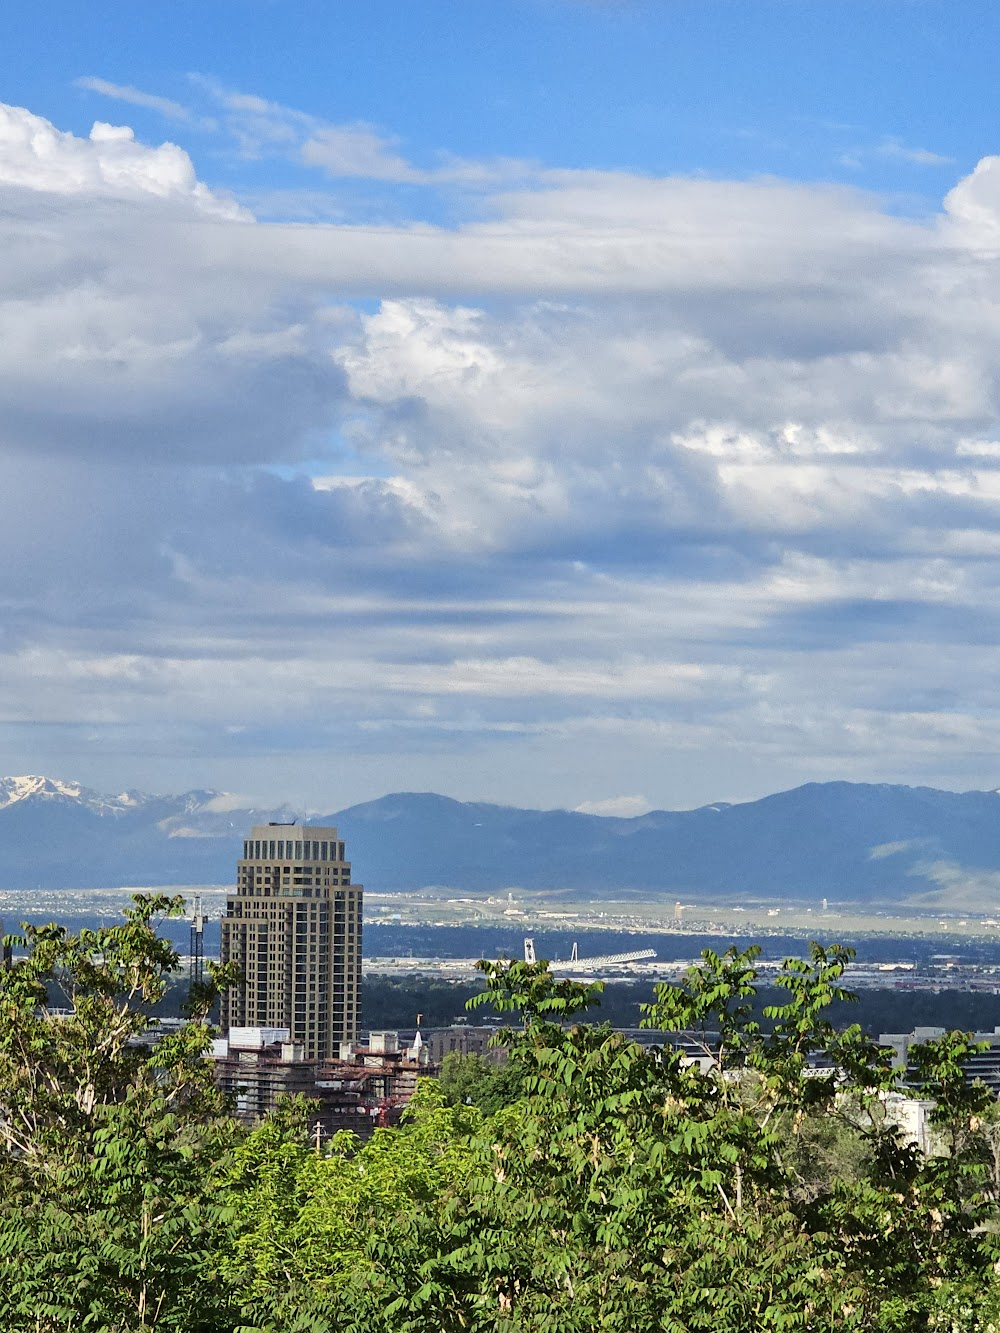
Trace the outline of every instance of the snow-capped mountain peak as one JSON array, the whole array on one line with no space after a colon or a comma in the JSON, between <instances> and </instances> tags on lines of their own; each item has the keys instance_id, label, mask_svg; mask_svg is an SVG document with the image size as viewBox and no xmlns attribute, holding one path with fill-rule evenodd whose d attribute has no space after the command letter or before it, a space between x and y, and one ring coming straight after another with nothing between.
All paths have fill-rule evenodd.
<instances>
[{"instance_id":1,"label":"snow-capped mountain peak","mask_svg":"<svg viewBox=\"0 0 1000 1333\"><path fill-rule=\"evenodd\" d=\"M82 789L78 783L67 782L38 775L20 775L0 778L0 809L34 796L49 797L59 796L74 799L81 799Z\"/></svg>"},{"instance_id":2,"label":"snow-capped mountain peak","mask_svg":"<svg viewBox=\"0 0 1000 1333\"><path fill-rule=\"evenodd\" d=\"M85 787L74 781L67 781L42 775L18 775L0 778L0 810L25 801L58 801L78 804L98 813L120 813L144 804L149 798L139 792L127 792L118 797L108 796Z\"/></svg>"},{"instance_id":3,"label":"snow-capped mountain peak","mask_svg":"<svg viewBox=\"0 0 1000 1333\"><path fill-rule=\"evenodd\" d=\"M194 790L175 796L152 795L135 789L127 789L116 795L102 793L84 786L78 782L39 775L0 776L0 811L26 801L33 805L39 802L81 807L94 814L118 816L133 815L145 809L154 808L165 825L180 814L212 817L245 809L245 803L240 797L213 790Z\"/></svg>"}]
</instances>

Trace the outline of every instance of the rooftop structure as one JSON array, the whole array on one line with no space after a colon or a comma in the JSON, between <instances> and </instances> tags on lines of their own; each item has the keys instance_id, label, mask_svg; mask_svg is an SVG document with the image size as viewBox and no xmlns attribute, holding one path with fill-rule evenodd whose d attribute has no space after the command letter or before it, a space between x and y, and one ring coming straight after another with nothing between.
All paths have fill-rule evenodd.
<instances>
[{"instance_id":1,"label":"rooftop structure","mask_svg":"<svg viewBox=\"0 0 1000 1333\"><path fill-rule=\"evenodd\" d=\"M372 1033L367 1047L345 1042L334 1059L305 1059L301 1045L290 1040L288 1029L231 1028L228 1036L213 1042L214 1076L219 1087L233 1097L236 1116L251 1125L275 1110L280 1096L302 1094L317 1104L311 1118L311 1126L320 1139L346 1128L364 1139L377 1127L396 1124L414 1091L418 1075L429 1071L427 1056L418 1037L409 1047L401 1047L396 1032Z\"/></svg>"}]
</instances>

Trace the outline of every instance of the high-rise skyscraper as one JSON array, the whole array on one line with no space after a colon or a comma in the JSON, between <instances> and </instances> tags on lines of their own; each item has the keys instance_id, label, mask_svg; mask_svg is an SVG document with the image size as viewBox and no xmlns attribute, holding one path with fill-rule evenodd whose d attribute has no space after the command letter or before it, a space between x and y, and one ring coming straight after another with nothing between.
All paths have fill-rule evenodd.
<instances>
[{"instance_id":1,"label":"high-rise skyscraper","mask_svg":"<svg viewBox=\"0 0 1000 1333\"><path fill-rule=\"evenodd\" d=\"M350 864L335 828L288 824L253 827L238 864L236 894L227 899L227 912L222 921L222 960L238 964L245 983L229 992L222 1000L222 1028L249 1027L288 1028L291 1042L301 1043L305 1058L325 1058L338 1055L340 1043L356 1040L360 1009L363 887L351 884Z\"/></svg>"}]
</instances>

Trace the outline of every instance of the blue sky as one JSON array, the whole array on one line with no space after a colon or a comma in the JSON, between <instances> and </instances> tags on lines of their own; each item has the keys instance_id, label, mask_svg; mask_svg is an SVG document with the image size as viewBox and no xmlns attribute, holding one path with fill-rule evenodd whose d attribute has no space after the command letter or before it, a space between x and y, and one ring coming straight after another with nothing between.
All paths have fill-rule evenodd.
<instances>
[{"instance_id":1,"label":"blue sky","mask_svg":"<svg viewBox=\"0 0 1000 1333\"><path fill-rule=\"evenodd\" d=\"M0 750L5 771L43 771L106 788L213 786L324 811L392 789L435 789L468 798L627 811L746 797L823 777L996 787L1000 720L995 699L1000 542L1000 167L995 84L1000 12L988 3L556 0L43 4L7 14L0 37Z\"/></svg>"},{"instance_id":2,"label":"blue sky","mask_svg":"<svg viewBox=\"0 0 1000 1333\"><path fill-rule=\"evenodd\" d=\"M969 168L994 146L995 102L992 79L1000 25L995 5L968 0L961 5L888 0L821 2L709 0L576 4L563 0L448 1L293 4L252 0L202 3L41 5L8 21L2 70L11 101L32 107L42 100L59 126L86 133L100 104L73 86L83 72L190 105L192 74L205 76L333 122L368 121L402 137L417 161L442 149L468 157L516 156L562 166L647 172L774 173L805 180L836 179L919 195L948 178L915 179L908 153L931 152ZM216 159L215 172L233 180L261 179L244 164L221 160L210 139L187 130L185 138L198 162ZM162 133L163 119L138 107L130 117L142 134Z\"/></svg>"}]
</instances>

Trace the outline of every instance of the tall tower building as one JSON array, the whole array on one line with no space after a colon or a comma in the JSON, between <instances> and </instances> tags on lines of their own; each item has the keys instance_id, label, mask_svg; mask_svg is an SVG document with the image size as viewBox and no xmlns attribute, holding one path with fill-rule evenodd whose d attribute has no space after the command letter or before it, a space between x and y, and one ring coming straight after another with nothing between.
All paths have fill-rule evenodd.
<instances>
[{"instance_id":1,"label":"tall tower building","mask_svg":"<svg viewBox=\"0 0 1000 1333\"><path fill-rule=\"evenodd\" d=\"M351 883L350 865L335 828L286 824L253 827L238 865L236 895L228 898L226 915L222 920L222 961L239 965L245 981L222 999L222 1028L249 1027L288 1028L292 1042L301 1043L306 1059L337 1056L340 1043L356 1040L360 1009L363 888Z\"/></svg>"}]
</instances>

